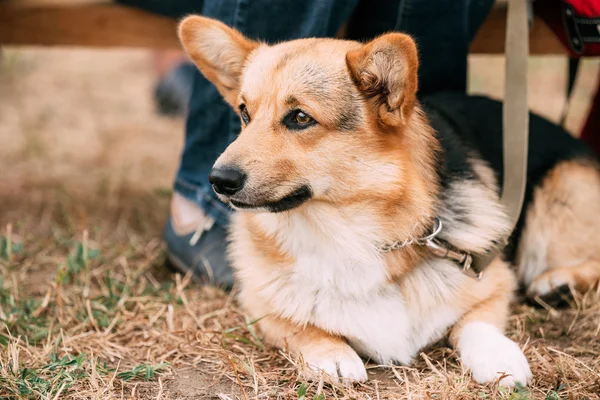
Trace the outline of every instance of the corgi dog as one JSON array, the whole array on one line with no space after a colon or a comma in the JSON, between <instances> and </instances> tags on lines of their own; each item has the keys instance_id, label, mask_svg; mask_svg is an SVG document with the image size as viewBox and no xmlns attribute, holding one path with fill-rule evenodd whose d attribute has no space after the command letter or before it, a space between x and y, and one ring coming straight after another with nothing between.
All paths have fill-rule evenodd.
<instances>
[{"instance_id":1,"label":"corgi dog","mask_svg":"<svg viewBox=\"0 0 600 400\"><path fill-rule=\"evenodd\" d=\"M367 43L333 39L308 38L271 45L252 40L219 21L199 16L189 16L180 23L179 33L182 44L203 75L215 85L242 120L240 136L217 158L209 179L219 198L237 211L231 216L229 252L240 288L239 300L267 342L297 356L307 375L325 373L340 381L367 381L364 358L382 364L409 364L421 349L446 335L477 383L499 380L502 386L526 385L532 377L528 362L519 345L504 335L511 300L520 282L531 297L548 295L566 286L585 292L600 280L600 171L596 158L584 145L544 119L532 114L527 201L517 230L511 237L512 247L486 267L481 277L466 273L462 262L435 254L425 245L431 238L462 254L483 255L510 234L511 227L499 199L502 170L501 131L501 103L485 98L450 93L417 98L418 57L414 39L402 33L387 33Z\"/></svg>"}]
</instances>

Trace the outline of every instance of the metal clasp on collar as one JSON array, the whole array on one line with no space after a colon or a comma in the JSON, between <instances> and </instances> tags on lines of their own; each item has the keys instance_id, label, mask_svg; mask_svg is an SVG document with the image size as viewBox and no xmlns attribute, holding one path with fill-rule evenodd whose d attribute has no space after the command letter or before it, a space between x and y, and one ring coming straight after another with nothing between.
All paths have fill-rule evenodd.
<instances>
[{"instance_id":1,"label":"metal clasp on collar","mask_svg":"<svg viewBox=\"0 0 600 400\"><path fill-rule=\"evenodd\" d=\"M443 245L436 237L442 230L442 221L438 218L436 218L437 225L433 233L428 236L421 239L419 244L426 246L432 254L438 257L452 260L460 264L464 273L480 280L482 276L482 272L477 272L472 269L473 257L469 252L453 249Z\"/></svg>"},{"instance_id":2,"label":"metal clasp on collar","mask_svg":"<svg viewBox=\"0 0 600 400\"><path fill-rule=\"evenodd\" d=\"M379 249L381 252L385 253L402 248L415 244L427 247L432 254L437 257L449 259L460 264L464 273L474 278L481 279L482 275L482 272L477 272L473 267L473 256L468 252L455 249L448 244L443 244L437 237L443 229L442 221L438 218L436 218L436 225L432 233L419 239L409 239L402 241L397 241L393 243L381 246Z\"/></svg>"}]
</instances>

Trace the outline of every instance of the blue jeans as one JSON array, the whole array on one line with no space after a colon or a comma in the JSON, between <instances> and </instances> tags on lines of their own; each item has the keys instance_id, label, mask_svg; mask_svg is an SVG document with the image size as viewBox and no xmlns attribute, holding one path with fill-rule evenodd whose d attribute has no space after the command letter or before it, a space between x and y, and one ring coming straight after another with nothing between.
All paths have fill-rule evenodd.
<instances>
[{"instance_id":1,"label":"blue jeans","mask_svg":"<svg viewBox=\"0 0 600 400\"><path fill-rule=\"evenodd\" d=\"M412 35L417 43L420 55L419 83L421 95L437 91L466 91L467 59L469 44L491 8L493 0L238 0L119 0L172 16L188 13L197 13L218 19L239 30L249 37L274 43L279 41L307 37L333 37L345 21L349 21L347 35L349 39L366 40L388 31L402 31ZM186 127L186 140L174 187L177 192L200 205L218 224L226 226L231 210L217 199L208 181L208 175L216 159L236 137L240 129L239 118L222 99L215 87L198 72L195 74Z\"/></svg>"}]
</instances>

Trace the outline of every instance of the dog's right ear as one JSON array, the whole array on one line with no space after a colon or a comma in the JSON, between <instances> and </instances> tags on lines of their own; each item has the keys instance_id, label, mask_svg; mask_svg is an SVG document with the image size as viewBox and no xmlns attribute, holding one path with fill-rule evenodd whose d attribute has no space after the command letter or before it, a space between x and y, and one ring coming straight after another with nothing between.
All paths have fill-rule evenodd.
<instances>
[{"instance_id":1,"label":"dog's right ear","mask_svg":"<svg viewBox=\"0 0 600 400\"><path fill-rule=\"evenodd\" d=\"M226 100L232 107L237 108L237 98L240 87L240 78L245 61L250 53L260 44L249 39L239 32L216 20L199 16L188 16L179 24L179 38L185 49L205 77L214 84Z\"/></svg>"},{"instance_id":2,"label":"dog's right ear","mask_svg":"<svg viewBox=\"0 0 600 400\"><path fill-rule=\"evenodd\" d=\"M407 35L399 33L388 33L377 38L357 49L349 52L346 57L346 63L353 81L370 103L380 122L387 126L403 126L408 120L413 110L416 101L418 60L417 49L414 41Z\"/></svg>"}]
</instances>

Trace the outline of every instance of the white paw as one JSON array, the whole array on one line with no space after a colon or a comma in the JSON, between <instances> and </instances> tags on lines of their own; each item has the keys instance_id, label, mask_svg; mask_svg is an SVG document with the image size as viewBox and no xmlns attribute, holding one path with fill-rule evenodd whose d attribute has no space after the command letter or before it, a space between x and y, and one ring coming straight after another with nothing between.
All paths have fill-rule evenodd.
<instances>
[{"instance_id":1,"label":"white paw","mask_svg":"<svg viewBox=\"0 0 600 400\"><path fill-rule=\"evenodd\" d=\"M513 387L517 381L524 386L530 382L532 376L528 362L519 346L502 334L500 330L491 324L480 322L473 322L466 325L461 332L458 342L459 353L463 364L470 369L474 380L481 384L493 381L502 376L507 375L499 381L499 385L506 387Z\"/></svg>"},{"instance_id":2,"label":"white paw","mask_svg":"<svg viewBox=\"0 0 600 400\"><path fill-rule=\"evenodd\" d=\"M364 363L354 350L348 346L348 348L339 348L326 351L311 351L303 355L303 359L305 364L304 375L309 379L320 380L322 373L329 375L332 380L336 382L350 382L354 381L361 382L366 382L368 378Z\"/></svg>"}]
</instances>

